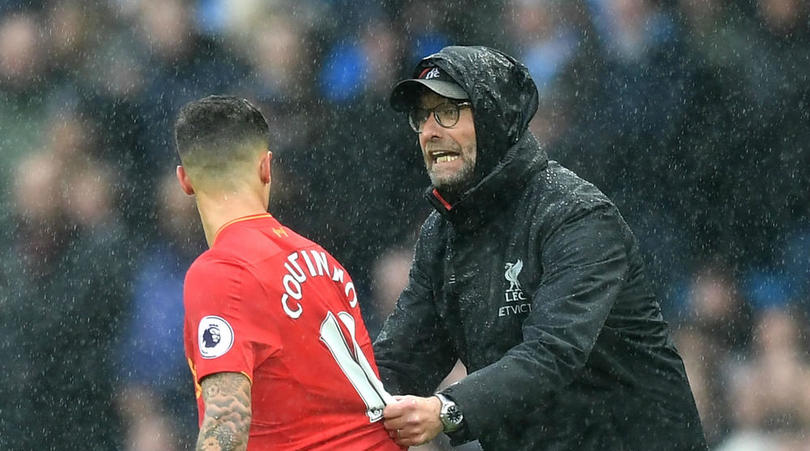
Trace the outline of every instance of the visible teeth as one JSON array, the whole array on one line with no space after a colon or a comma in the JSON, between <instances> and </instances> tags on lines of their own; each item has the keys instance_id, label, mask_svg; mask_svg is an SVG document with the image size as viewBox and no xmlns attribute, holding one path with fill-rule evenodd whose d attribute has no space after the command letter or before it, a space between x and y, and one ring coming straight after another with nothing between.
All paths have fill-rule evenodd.
<instances>
[{"instance_id":1,"label":"visible teeth","mask_svg":"<svg viewBox=\"0 0 810 451\"><path fill-rule=\"evenodd\" d=\"M436 162L439 163L447 162L455 160L459 158L459 156L457 155L444 155L436 158Z\"/></svg>"}]
</instances>

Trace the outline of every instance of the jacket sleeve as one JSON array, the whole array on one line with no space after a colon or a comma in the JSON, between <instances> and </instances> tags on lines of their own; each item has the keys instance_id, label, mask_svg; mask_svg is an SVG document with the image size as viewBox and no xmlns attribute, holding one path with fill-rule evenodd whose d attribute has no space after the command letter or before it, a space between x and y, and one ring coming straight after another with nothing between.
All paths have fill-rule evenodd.
<instances>
[{"instance_id":1,"label":"jacket sleeve","mask_svg":"<svg viewBox=\"0 0 810 451\"><path fill-rule=\"evenodd\" d=\"M396 394L408 394L425 396L433 393L439 384L452 368L457 358L445 329L441 325L434 303L434 295L435 291L424 267L427 258L424 248L424 237L420 237L416 250L414 261L410 270L408 283L399 298L394 311L387 319L374 344L375 357L383 383L389 393Z\"/></svg>"},{"instance_id":2,"label":"jacket sleeve","mask_svg":"<svg viewBox=\"0 0 810 451\"><path fill-rule=\"evenodd\" d=\"M532 296L532 311L522 325L523 341L509 350L497 361L472 373L466 378L442 391L459 404L465 418L466 436L453 438L462 441L478 437L482 431L491 431L501 426L506 419L515 414L527 414L542 406L548 396L567 385L584 366L616 299L628 271L628 250L632 239L625 223L613 206L609 204L569 214L545 239L542 250L532 250L542 254L543 275L539 286Z\"/></svg>"}]
</instances>

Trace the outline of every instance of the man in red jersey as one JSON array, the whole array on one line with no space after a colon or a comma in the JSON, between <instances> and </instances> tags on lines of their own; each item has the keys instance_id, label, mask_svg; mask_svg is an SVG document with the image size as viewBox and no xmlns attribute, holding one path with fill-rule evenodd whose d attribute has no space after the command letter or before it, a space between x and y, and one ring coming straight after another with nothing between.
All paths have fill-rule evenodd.
<instances>
[{"instance_id":1,"label":"man in red jersey","mask_svg":"<svg viewBox=\"0 0 810 451\"><path fill-rule=\"evenodd\" d=\"M186 275L184 293L185 317L184 332L185 350L194 379L201 423L197 449L214 450L400 450L382 426L382 410L390 398L381 385L368 334L361 317L354 285L344 268L318 245L296 234L267 213L270 189L272 155L268 149L269 130L263 115L246 100L223 96L210 96L184 106L175 125L175 138L182 165L177 167L177 178L186 194L194 194L209 247L191 266Z\"/></svg>"}]
</instances>

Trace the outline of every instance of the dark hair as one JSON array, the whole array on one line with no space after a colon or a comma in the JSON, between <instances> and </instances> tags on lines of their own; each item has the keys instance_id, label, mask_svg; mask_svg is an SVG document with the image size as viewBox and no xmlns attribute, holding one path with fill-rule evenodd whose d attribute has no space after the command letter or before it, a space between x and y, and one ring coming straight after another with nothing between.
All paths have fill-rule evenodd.
<instances>
[{"instance_id":1,"label":"dark hair","mask_svg":"<svg viewBox=\"0 0 810 451\"><path fill-rule=\"evenodd\" d=\"M175 140L178 154L184 166L207 167L221 167L236 159L243 157L242 152L247 144L261 144L266 149L269 143L269 127L262 113L247 100L232 96L212 95L186 104L181 110L175 123Z\"/></svg>"}]
</instances>

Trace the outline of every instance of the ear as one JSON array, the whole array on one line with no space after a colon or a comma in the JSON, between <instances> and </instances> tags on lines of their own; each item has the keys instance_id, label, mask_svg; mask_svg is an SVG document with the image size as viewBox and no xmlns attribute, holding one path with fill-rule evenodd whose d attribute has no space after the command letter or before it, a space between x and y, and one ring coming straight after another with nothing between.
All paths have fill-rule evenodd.
<instances>
[{"instance_id":1,"label":"ear","mask_svg":"<svg viewBox=\"0 0 810 451\"><path fill-rule=\"evenodd\" d=\"M188 195L193 195L195 192L190 180L185 170L182 165L178 165L176 169L176 175L179 183L184 192Z\"/></svg>"},{"instance_id":2,"label":"ear","mask_svg":"<svg viewBox=\"0 0 810 451\"><path fill-rule=\"evenodd\" d=\"M268 150L263 156L260 163L260 175L261 181L265 184L269 184L271 181L272 157L273 156L272 152Z\"/></svg>"}]
</instances>

